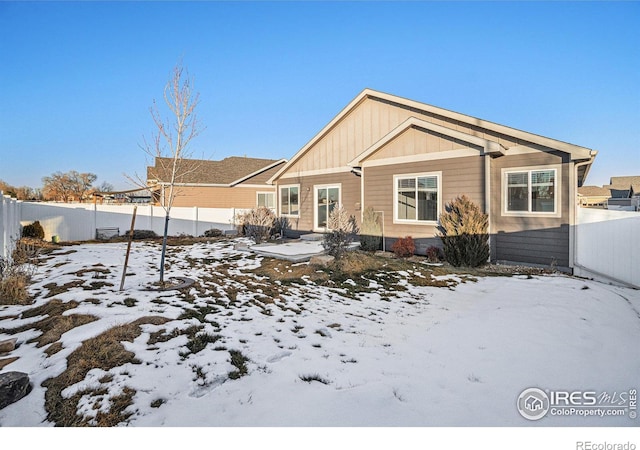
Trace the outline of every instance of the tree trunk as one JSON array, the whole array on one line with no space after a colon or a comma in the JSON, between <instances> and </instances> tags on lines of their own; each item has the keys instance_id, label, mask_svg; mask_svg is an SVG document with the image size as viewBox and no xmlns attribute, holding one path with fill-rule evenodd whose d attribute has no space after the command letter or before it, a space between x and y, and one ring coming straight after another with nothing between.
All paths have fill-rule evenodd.
<instances>
[{"instance_id":1,"label":"tree trunk","mask_svg":"<svg viewBox=\"0 0 640 450\"><path fill-rule=\"evenodd\" d=\"M169 212L167 211L165 218L164 232L163 237L161 256L160 271L160 283L164 283L164 275L165 257L167 240L168 230L168 226L170 217L169 216Z\"/></svg>"}]
</instances>

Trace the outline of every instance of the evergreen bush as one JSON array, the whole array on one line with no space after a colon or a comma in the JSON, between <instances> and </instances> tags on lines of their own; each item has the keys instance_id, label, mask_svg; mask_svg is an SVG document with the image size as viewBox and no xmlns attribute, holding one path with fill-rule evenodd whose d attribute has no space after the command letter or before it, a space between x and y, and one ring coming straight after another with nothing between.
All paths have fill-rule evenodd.
<instances>
[{"instance_id":1,"label":"evergreen bush","mask_svg":"<svg viewBox=\"0 0 640 450\"><path fill-rule=\"evenodd\" d=\"M22 232L22 237L27 238L44 239L45 233L43 228L39 221L36 221L31 224L24 226Z\"/></svg>"},{"instance_id":2,"label":"evergreen bush","mask_svg":"<svg viewBox=\"0 0 640 450\"><path fill-rule=\"evenodd\" d=\"M486 263L490 255L488 228L488 215L482 212L479 207L463 194L445 205L445 212L441 214L438 229L444 248L445 259L454 266L461 266L476 267Z\"/></svg>"}]
</instances>

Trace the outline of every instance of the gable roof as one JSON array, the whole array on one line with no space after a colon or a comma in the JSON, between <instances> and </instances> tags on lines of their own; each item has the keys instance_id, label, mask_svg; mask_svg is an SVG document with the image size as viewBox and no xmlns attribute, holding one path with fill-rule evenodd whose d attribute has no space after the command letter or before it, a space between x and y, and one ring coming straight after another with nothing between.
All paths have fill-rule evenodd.
<instances>
[{"instance_id":1,"label":"gable roof","mask_svg":"<svg viewBox=\"0 0 640 450\"><path fill-rule=\"evenodd\" d=\"M367 88L359 94L287 162L268 182L272 182L276 180L299 160L303 156L325 135L362 102L369 98L377 99L387 103L396 104L410 110L416 110L440 116L449 119L503 134L546 147L565 152L571 155L571 160L591 160L597 152L593 150L509 127L427 104L388 94Z\"/></svg>"},{"instance_id":2,"label":"gable roof","mask_svg":"<svg viewBox=\"0 0 640 450\"><path fill-rule=\"evenodd\" d=\"M613 198L627 198L636 195L640 192L640 176L619 176L617 177L610 177L610 185L602 186L610 189Z\"/></svg>"},{"instance_id":3,"label":"gable roof","mask_svg":"<svg viewBox=\"0 0 640 450\"><path fill-rule=\"evenodd\" d=\"M595 186L582 186L578 188L578 195L586 197L610 197L611 193L609 189L605 187Z\"/></svg>"},{"instance_id":4,"label":"gable roof","mask_svg":"<svg viewBox=\"0 0 640 450\"><path fill-rule=\"evenodd\" d=\"M428 122L424 120L414 117L410 117L392 130L388 134L348 163L348 165L357 167L365 160L387 144L410 128L424 129L438 133L481 147L486 154L498 154L503 155L506 149L501 145L496 142L446 127Z\"/></svg>"},{"instance_id":5,"label":"gable roof","mask_svg":"<svg viewBox=\"0 0 640 450\"><path fill-rule=\"evenodd\" d=\"M212 160L182 159L180 171L182 175L175 181L180 184L233 186L243 182L263 172L285 163L285 159L274 160L257 158L239 157L226 157L221 161ZM169 183L172 158L164 158L156 157L154 166L147 166L147 180L155 180L158 184Z\"/></svg>"},{"instance_id":6,"label":"gable roof","mask_svg":"<svg viewBox=\"0 0 640 450\"><path fill-rule=\"evenodd\" d=\"M640 176L619 176L617 177L611 177L609 186L614 189L629 189L630 186L635 185L640 185Z\"/></svg>"}]
</instances>

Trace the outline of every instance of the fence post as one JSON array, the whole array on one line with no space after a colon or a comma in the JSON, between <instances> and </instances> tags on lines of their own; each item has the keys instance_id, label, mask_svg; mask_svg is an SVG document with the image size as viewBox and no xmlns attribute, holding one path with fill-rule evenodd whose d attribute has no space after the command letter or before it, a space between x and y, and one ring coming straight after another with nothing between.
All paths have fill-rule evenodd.
<instances>
[{"instance_id":1,"label":"fence post","mask_svg":"<svg viewBox=\"0 0 640 450\"><path fill-rule=\"evenodd\" d=\"M97 230L98 226L97 219L97 202L94 201L93 206L93 228L92 233L93 239L97 239Z\"/></svg>"},{"instance_id":2,"label":"fence post","mask_svg":"<svg viewBox=\"0 0 640 450\"><path fill-rule=\"evenodd\" d=\"M199 211L197 206L194 207L193 226L193 231L192 235L195 237L199 236L198 235L198 219Z\"/></svg>"},{"instance_id":3,"label":"fence post","mask_svg":"<svg viewBox=\"0 0 640 450\"><path fill-rule=\"evenodd\" d=\"M6 258L5 237L5 199L3 191L0 191L0 258Z\"/></svg>"}]
</instances>

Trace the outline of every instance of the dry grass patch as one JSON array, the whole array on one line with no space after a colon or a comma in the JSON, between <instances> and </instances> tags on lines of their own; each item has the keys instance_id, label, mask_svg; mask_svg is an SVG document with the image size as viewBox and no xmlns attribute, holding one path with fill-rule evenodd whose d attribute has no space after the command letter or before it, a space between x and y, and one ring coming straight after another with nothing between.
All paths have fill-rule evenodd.
<instances>
[{"instance_id":1,"label":"dry grass patch","mask_svg":"<svg viewBox=\"0 0 640 450\"><path fill-rule=\"evenodd\" d=\"M42 384L47 389L45 395L45 409L48 415L47 419L59 426L115 426L126 421L130 414L125 411L132 403L132 399L135 391L125 386L121 395L109 399L109 405L105 412L101 411L97 413L95 419L83 417L77 413L78 403L84 395L100 396L103 391L99 389L91 391L87 390L79 392L69 398L63 398L62 391L66 388L83 380L91 369L97 368L107 371L113 368L129 363L136 362L133 353L126 350L121 342L125 341L131 342L142 333L141 325L145 324L162 325L171 319L155 316L141 318L131 323L111 328L98 336L87 340L76 350L67 357L67 369L57 377L45 380Z\"/></svg>"},{"instance_id":2,"label":"dry grass patch","mask_svg":"<svg viewBox=\"0 0 640 450\"><path fill-rule=\"evenodd\" d=\"M48 316L39 321L14 328L9 329L3 328L0 332L14 334L33 329L39 330L43 333L35 338L31 339L26 343L36 343L38 348L58 341L63 334L72 329L91 322L97 320L96 316L75 314L65 316L63 313L68 310L77 307L78 303L73 301L64 303L59 300L52 300L46 304L26 311L22 315L23 318L37 317L43 315Z\"/></svg>"},{"instance_id":3,"label":"dry grass patch","mask_svg":"<svg viewBox=\"0 0 640 450\"><path fill-rule=\"evenodd\" d=\"M28 292L28 288L30 280L30 276L22 273L17 272L12 274L7 275L0 278L0 305L25 305L31 303L32 300Z\"/></svg>"},{"instance_id":4,"label":"dry grass patch","mask_svg":"<svg viewBox=\"0 0 640 450\"><path fill-rule=\"evenodd\" d=\"M76 287L80 287L84 284L84 280L76 280L60 285L56 283L48 283L42 287L48 290L48 291L44 298L50 298L60 294L65 293Z\"/></svg>"}]
</instances>

